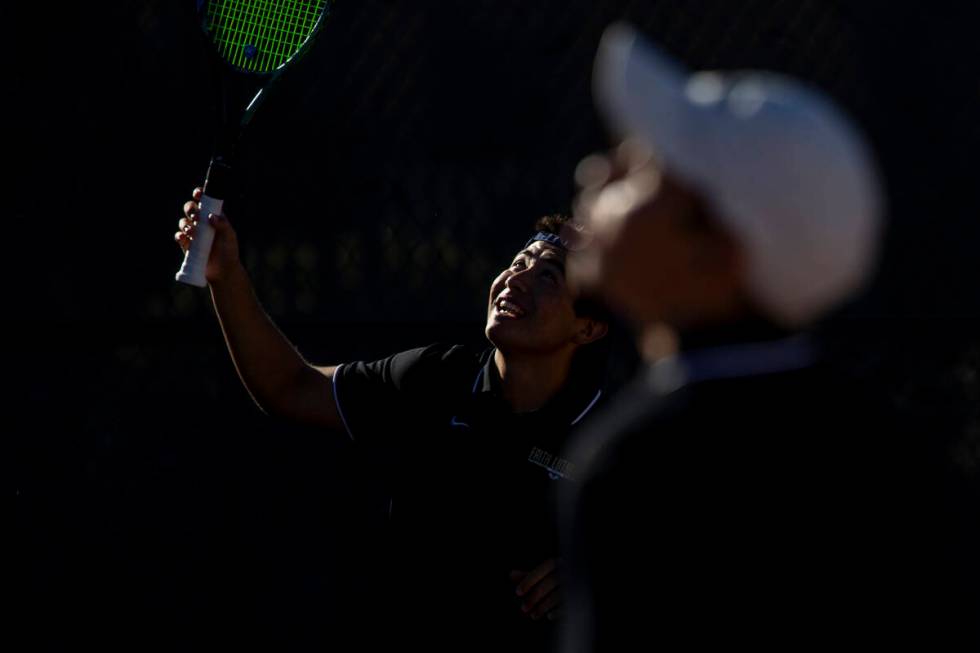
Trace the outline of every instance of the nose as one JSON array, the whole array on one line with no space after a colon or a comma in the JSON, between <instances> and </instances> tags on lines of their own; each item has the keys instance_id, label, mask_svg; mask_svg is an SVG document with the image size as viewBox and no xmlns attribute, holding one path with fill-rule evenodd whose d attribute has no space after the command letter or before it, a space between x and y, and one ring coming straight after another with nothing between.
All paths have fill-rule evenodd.
<instances>
[{"instance_id":1,"label":"nose","mask_svg":"<svg viewBox=\"0 0 980 653\"><path fill-rule=\"evenodd\" d=\"M510 274L505 281L505 286L523 292L527 292L529 288L528 283L527 274L531 271L531 267L528 267Z\"/></svg>"}]
</instances>

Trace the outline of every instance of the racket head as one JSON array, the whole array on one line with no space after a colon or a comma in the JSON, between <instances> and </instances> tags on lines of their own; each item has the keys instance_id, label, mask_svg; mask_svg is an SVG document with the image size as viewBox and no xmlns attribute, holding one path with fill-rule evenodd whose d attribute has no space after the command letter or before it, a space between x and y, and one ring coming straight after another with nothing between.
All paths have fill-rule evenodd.
<instances>
[{"instance_id":1,"label":"racket head","mask_svg":"<svg viewBox=\"0 0 980 653\"><path fill-rule=\"evenodd\" d=\"M330 10L333 0L198 0L197 6L201 24L215 51L225 63L237 71L253 75L273 75L305 52Z\"/></svg>"}]
</instances>

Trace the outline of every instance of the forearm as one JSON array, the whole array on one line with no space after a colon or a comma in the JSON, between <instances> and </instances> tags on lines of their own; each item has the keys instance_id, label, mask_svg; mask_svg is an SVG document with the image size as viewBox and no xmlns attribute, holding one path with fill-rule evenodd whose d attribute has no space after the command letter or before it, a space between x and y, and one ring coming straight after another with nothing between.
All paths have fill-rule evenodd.
<instances>
[{"instance_id":1,"label":"forearm","mask_svg":"<svg viewBox=\"0 0 980 653\"><path fill-rule=\"evenodd\" d=\"M306 361L272 321L260 304L245 270L240 265L224 279L211 283L211 295L229 352L240 378L253 399L263 411L269 414L280 414L285 410L284 402L289 395L290 388L308 368Z\"/></svg>"}]
</instances>

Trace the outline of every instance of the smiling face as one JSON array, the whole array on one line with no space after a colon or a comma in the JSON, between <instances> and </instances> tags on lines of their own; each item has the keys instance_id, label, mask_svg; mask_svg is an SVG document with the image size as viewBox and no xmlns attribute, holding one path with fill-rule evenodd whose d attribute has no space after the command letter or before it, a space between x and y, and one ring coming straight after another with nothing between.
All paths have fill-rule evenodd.
<instances>
[{"instance_id":1,"label":"smiling face","mask_svg":"<svg viewBox=\"0 0 980 653\"><path fill-rule=\"evenodd\" d=\"M574 308L575 297L565 280L565 251L542 241L535 241L517 254L509 267L500 273L491 285L485 333L488 339L502 352L520 352L545 354L565 350L573 350L582 343L580 333L588 319L576 315Z\"/></svg>"}]
</instances>

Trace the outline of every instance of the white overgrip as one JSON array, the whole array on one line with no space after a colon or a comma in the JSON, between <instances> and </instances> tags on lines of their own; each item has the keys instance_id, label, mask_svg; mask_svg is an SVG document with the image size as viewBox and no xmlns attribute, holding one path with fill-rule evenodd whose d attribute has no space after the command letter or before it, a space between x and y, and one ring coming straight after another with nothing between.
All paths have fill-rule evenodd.
<instances>
[{"instance_id":1,"label":"white overgrip","mask_svg":"<svg viewBox=\"0 0 980 653\"><path fill-rule=\"evenodd\" d=\"M175 278L179 282L203 288L208 285L205 275L206 268L213 242L215 232L207 218L208 214L222 215L223 200L203 195L200 204L200 209L194 237L186 253L184 261Z\"/></svg>"}]
</instances>

